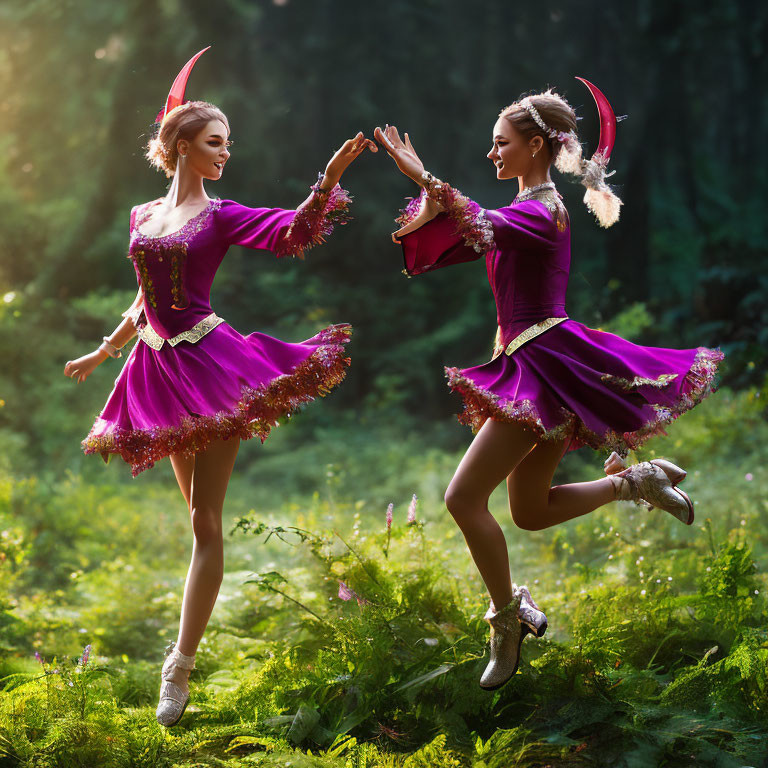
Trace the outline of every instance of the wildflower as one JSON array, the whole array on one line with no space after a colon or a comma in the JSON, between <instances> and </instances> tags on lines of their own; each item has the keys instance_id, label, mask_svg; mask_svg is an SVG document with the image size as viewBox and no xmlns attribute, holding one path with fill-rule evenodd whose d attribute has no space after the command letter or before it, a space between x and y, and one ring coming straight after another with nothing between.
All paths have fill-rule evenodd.
<instances>
[{"instance_id":1,"label":"wildflower","mask_svg":"<svg viewBox=\"0 0 768 768\"><path fill-rule=\"evenodd\" d=\"M357 601L358 606L369 604L369 601L359 595L353 590L346 585L343 581L339 581L339 586L338 597L343 600L347 601L353 598Z\"/></svg>"},{"instance_id":2,"label":"wildflower","mask_svg":"<svg viewBox=\"0 0 768 768\"><path fill-rule=\"evenodd\" d=\"M83 654L81 660L82 665L85 670L89 659L91 649L92 647L90 643L84 649Z\"/></svg>"},{"instance_id":3,"label":"wildflower","mask_svg":"<svg viewBox=\"0 0 768 768\"><path fill-rule=\"evenodd\" d=\"M644 588L640 593L641 595L645 595L646 594L646 590Z\"/></svg>"},{"instance_id":4,"label":"wildflower","mask_svg":"<svg viewBox=\"0 0 768 768\"><path fill-rule=\"evenodd\" d=\"M338 597L345 601L352 599L354 595L353 591L349 589L343 581L339 581L339 586Z\"/></svg>"},{"instance_id":5,"label":"wildflower","mask_svg":"<svg viewBox=\"0 0 768 768\"><path fill-rule=\"evenodd\" d=\"M751 473L746 473L745 475L745 479L747 482L751 482L753 479L753 474Z\"/></svg>"},{"instance_id":6,"label":"wildflower","mask_svg":"<svg viewBox=\"0 0 768 768\"><path fill-rule=\"evenodd\" d=\"M42 665L44 664L44 663L40 654L36 651L34 655L38 662Z\"/></svg>"},{"instance_id":7,"label":"wildflower","mask_svg":"<svg viewBox=\"0 0 768 768\"><path fill-rule=\"evenodd\" d=\"M413 494L412 499L409 505L407 516L407 524L410 525L416 523L416 514L417 498L416 494Z\"/></svg>"},{"instance_id":8,"label":"wildflower","mask_svg":"<svg viewBox=\"0 0 768 768\"><path fill-rule=\"evenodd\" d=\"M393 519L393 503L390 503L387 508L386 517L386 526L388 531L391 530L392 523Z\"/></svg>"}]
</instances>

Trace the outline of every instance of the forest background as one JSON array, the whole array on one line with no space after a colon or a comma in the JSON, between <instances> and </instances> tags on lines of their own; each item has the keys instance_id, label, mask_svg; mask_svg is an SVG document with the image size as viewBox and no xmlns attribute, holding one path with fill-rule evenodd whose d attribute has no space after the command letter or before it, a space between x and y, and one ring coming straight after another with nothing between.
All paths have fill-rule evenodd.
<instances>
[{"instance_id":1,"label":"forest background","mask_svg":"<svg viewBox=\"0 0 768 768\"><path fill-rule=\"evenodd\" d=\"M765 589L768 311L768 141L767 5L749 0L513 3L391 0L386 5L333 0L125 0L4 0L0 5L0 702L0 765L767 765ZM488 358L495 330L493 301L480 262L406 280L391 234L394 216L416 190L383 153L362 155L342 180L354 197L353 220L300 262L233 248L214 284L213 307L238 329L300 341L331 321L353 324L352 366L342 387L276 431L263 446L243 444L227 501L226 580L193 677L193 701L180 727L164 732L152 718L163 645L174 636L192 534L167 461L134 480L125 464L82 456L79 445L103 404L122 363L108 360L80 387L62 375L64 363L92 349L115 325L135 294L135 276L126 255L129 208L164 193L165 183L143 160L144 146L174 75L191 54L210 44L189 82L187 97L214 101L228 114L235 144L224 178L207 192L254 206L295 207L343 139L389 122L408 131L428 168L489 208L507 204L517 190L498 183L486 156L497 111L525 93L555 87L576 107L587 152L594 149L599 131L592 99L574 75L596 82L623 116L611 165L624 206L617 226L601 231L581 203L582 189L566 178L556 179L572 217L573 258L568 300L570 316L646 345L722 347L721 390L634 458L665 454L692 469L687 484L697 504L697 523L688 530L661 514L615 505L547 532L514 530L501 489L491 503L509 538L516 581L529 583L553 624L545 640L526 640L518 678L492 696L475 689L484 654L483 593L461 538L443 508L441 495L471 435L454 420L460 402L443 386L442 365L475 365ZM605 458L586 449L566 457L556 480L593 479ZM419 496L415 523L404 522L412 494ZM387 532L384 511L395 502L395 525ZM362 598L342 600L341 581Z\"/></svg>"}]
</instances>

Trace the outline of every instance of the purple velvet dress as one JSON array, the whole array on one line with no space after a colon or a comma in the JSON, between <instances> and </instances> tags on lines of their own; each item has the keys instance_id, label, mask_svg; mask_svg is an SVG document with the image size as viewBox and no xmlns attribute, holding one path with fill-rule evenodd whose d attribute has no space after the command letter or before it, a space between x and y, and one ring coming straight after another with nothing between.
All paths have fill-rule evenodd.
<instances>
[{"instance_id":1,"label":"purple velvet dress","mask_svg":"<svg viewBox=\"0 0 768 768\"><path fill-rule=\"evenodd\" d=\"M591 329L567 317L565 302L570 263L570 232L567 213L555 188L543 189L498 210L484 210L450 186L439 181L410 204L399 220L404 226L395 239L402 243L406 274L416 275L449 265L478 260L484 255L490 284L496 301L498 333L492 361L468 369L445 368L449 386L463 396L464 410L458 419L477 431L487 419L524 424L543 440L567 439L568 450L584 446L621 452L636 448L710 393L718 362L724 357L719 349L700 348L683 350L639 346L611 333ZM443 210L430 219L438 205Z\"/></svg>"},{"instance_id":2,"label":"purple velvet dress","mask_svg":"<svg viewBox=\"0 0 768 768\"><path fill-rule=\"evenodd\" d=\"M347 324L331 325L303 343L287 343L258 332L244 337L213 312L210 303L210 287L229 245L271 250L279 257L301 255L304 249L324 240L336 223L344 223L350 198L338 185L325 196L314 192L298 210L246 207L230 200L214 199L176 233L154 238L139 231L159 200L132 209L129 257L133 260L141 292L139 300L128 313L140 337L126 361L105 406L83 444L86 453L99 453L107 460L116 453L129 463L134 476L169 454L191 455L204 449L211 441L236 436L245 439L258 435L263 442L278 419L340 383L350 362L343 351L352 329Z\"/></svg>"}]
</instances>

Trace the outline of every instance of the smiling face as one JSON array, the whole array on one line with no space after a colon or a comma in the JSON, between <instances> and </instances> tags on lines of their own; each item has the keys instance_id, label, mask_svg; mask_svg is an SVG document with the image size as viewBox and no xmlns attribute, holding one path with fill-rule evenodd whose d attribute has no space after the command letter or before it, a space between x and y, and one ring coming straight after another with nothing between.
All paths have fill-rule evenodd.
<instances>
[{"instance_id":1,"label":"smiling face","mask_svg":"<svg viewBox=\"0 0 768 768\"><path fill-rule=\"evenodd\" d=\"M497 178L501 180L515 178L525 175L530 169L533 163L533 154L539 152L543 145L543 140L539 135L527 140L506 118L500 116L493 128L493 146L487 156L495 165Z\"/></svg>"},{"instance_id":2,"label":"smiling face","mask_svg":"<svg viewBox=\"0 0 768 768\"><path fill-rule=\"evenodd\" d=\"M185 155L185 170L189 170L205 179L214 180L221 178L224 166L230 156L229 148L230 144L228 127L221 121L213 119L209 121L191 140L181 139L177 144L179 155Z\"/></svg>"}]
</instances>

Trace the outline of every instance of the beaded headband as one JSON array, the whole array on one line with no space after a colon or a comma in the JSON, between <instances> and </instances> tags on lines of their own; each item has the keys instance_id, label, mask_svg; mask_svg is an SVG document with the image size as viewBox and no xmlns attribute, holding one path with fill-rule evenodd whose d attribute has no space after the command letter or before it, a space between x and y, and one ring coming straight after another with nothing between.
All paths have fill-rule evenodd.
<instances>
[{"instance_id":1,"label":"beaded headband","mask_svg":"<svg viewBox=\"0 0 768 768\"><path fill-rule=\"evenodd\" d=\"M549 127L541 117L538 111L528 97L524 97L519 103L529 114L534 121L551 140L556 140L561 144L567 142L571 132L557 131L556 129Z\"/></svg>"}]
</instances>

